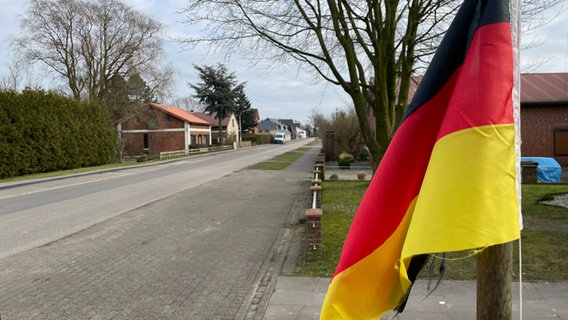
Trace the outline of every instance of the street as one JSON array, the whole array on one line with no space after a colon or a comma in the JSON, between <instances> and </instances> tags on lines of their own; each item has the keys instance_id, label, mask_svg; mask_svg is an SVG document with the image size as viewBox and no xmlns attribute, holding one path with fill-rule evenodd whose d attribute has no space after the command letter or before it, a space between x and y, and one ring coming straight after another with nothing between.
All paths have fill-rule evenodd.
<instances>
[{"instance_id":1,"label":"street","mask_svg":"<svg viewBox=\"0 0 568 320\"><path fill-rule=\"evenodd\" d=\"M0 258L45 244L82 230L92 225L182 191L201 185L291 150L309 142L305 141L282 145L265 145L254 148L190 158L147 166L130 167L125 169L105 171L61 179L48 179L39 183L17 186L0 184Z\"/></svg>"},{"instance_id":2,"label":"street","mask_svg":"<svg viewBox=\"0 0 568 320\"><path fill-rule=\"evenodd\" d=\"M260 319L262 307L269 299L265 294L283 256L281 250L287 236L285 226L295 213L290 211L308 198L305 190L309 167L298 170L268 171L244 169L255 163L266 160L307 143L307 141L278 145L262 146L251 149L173 161L162 164L108 171L32 184L0 185L0 306L1 319ZM313 151L303 157L313 157Z\"/></svg>"}]
</instances>

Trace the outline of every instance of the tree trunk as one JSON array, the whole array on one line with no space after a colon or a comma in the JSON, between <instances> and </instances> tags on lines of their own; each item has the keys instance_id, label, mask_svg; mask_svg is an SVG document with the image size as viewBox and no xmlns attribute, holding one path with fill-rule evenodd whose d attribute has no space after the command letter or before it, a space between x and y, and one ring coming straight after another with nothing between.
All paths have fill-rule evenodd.
<instances>
[{"instance_id":1,"label":"tree trunk","mask_svg":"<svg viewBox=\"0 0 568 320\"><path fill-rule=\"evenodd\" d=\"M513 247L512 242L488 247L479 254L477 260L477 320L492 320L496 319L503 320L511 320L512 318L512 251Z\"/></svg>"}]
</instances>

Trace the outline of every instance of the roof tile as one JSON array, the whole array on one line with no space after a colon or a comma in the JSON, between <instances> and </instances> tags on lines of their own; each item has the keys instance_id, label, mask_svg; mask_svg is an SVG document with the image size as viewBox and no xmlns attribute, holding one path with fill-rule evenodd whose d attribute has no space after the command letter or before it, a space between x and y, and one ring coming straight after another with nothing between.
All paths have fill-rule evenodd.
<instances>
[{"instance_id":1,"label":"roof tile","mask_svg":"<svg viewBox=\"0 0 568 320\"><path fill-rule=\"evenodd\" d=\"M524 104L539 104L543 103L547 104L551 103L564 104L568 103L568 73L533 73L529 74L521 74L521 102Z\"/></svg>"},{"instance_id":2,"label":"roof tile","mask_svg":"<svg viewBox=\"0 0 568 320\"><path fill-rule=\"evenodd\" d=\"M150 103L149 106L162 110L167 113L173 116L185 121L189 123L198 124L202 124L211 125L212 123L207 120L197 116L185 110L174 107L159 104L155 103Z\"/></svg>"},{"instance_id":3,"label":"roof tile","mask_svg":"<svg viewBox=\"0 0 568 320\"><path fill-rule=\"evenodd\" d=\"M213 113L209 114L205 112L191 112L192 115L196 116L205 120L209 122L214 126L218 126L219 120L220 119L216 119L217 112L211 112ZM231 118L230 115L222 120L222 126L226 126L228 125Z\"/></svg>"}]
</instances>

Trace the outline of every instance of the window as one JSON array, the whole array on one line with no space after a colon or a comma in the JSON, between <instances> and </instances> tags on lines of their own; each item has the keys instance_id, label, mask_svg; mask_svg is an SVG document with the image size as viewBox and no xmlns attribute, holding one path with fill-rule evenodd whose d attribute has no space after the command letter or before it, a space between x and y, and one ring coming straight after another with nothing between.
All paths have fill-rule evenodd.
<instances>
[{"instance_id":1,"label":"window","mask_svg":"<svg viewBox=\"0 0 568 320\"><path fill-rule=\"evenodd\" d=\"M149 149L149 139L148 134L144 134L143 137L143 148L145 149Z\"/></svg>"},{"instance_id":2,"label":"window","mask_svg":"<svg viewBox=\"0 0 568 320\"><path fill-rule=\"evenodd\" d=\"M554 155L557 156L568 156L568 129L555 129L554 132Z\"/></svg>"}]
</instances>

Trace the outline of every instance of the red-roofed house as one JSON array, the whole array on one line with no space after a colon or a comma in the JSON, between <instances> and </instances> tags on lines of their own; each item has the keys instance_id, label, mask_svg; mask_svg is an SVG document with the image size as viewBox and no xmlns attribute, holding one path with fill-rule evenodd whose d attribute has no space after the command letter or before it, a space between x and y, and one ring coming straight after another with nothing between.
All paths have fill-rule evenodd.
<instances>
[{"instance_id":1,"label":"red-roofed house","mask_svg":"<svg viewBox=\"0 0 568 320\"><path fill-rule=\"evenodd\" d=\"M139 112L134 113L122 118L115 123L120 136L123 156L130 156L153 155L163 153L161 152L189 151L190 146L196 146L211 145L211 123L184 110L177 108L154 103L150 103L142 108Z\"/></svg>"},{"instance_id":2,"label":"red-roofed house","mask_svg":"<svg viewBox=\"0 0 568 320\"><path fill-rule=\"evenodd\" d=\"M553 157L564 167L568 166L568 73L534 73L534 74L521 74L521 156Z\"/></svg>"},{"instance_id":3,"label":"red-roofed house","mask_svg":"<svg viewBox=\"0 0 568 320\"><path fill-rule=\"evenodd\" d=\"M238 141L239 136L239 132L238 121L233 113L231 115L223 119L221 123L222 129L223 139L225 143L234 142ZM207 121L211 123L211 127L212 143L217 145L219 133L219 121L216 117L216 111L210 114L205 112L191 112L191 114Z\"/></svg>"}]
</instances>

